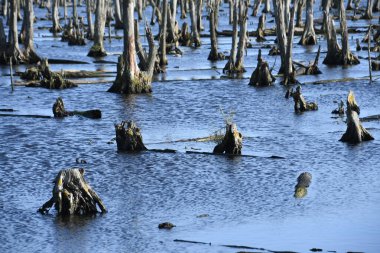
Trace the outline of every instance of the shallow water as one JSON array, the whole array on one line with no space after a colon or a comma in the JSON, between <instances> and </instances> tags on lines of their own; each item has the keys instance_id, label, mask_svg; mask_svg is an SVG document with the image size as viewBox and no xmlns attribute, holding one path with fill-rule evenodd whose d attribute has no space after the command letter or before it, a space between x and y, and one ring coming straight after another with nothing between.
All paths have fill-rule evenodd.
<instances>
[{"instance_id":1,"label":"shallow water","mask_svg":"<svg viewBox=\"0 0 380 253\"><path fill-rule=\"evenodd\" d=\"M43 119L0 117L0 252L11 252L102 252L236 252L243 249L227 248L220 245L242 245L274 250L287 250L305 252L314 247L341 252L354 251L379 252L380 248L380 179L379 154L380 122L364 123L376 140L353 146L338 141L346 129L344 118L334 118L330 112L338 106L333 101L344 99L351 88L354 92L363 117L380 113L378 82L371 85L364 81L302 86L306 100L318 102L319 110L298 115L293 113L293 101L284 99L285 88L279 85L263 89L250 88L246 79L233 80L220 78L222 74L215 73L216 80L190 80L195 79L211 79L210 70L198 71L210 65L207 61L208 47L195 50L185 48L183 57L169 57L168 74L156 77L151 95L122 96L105 92L111 84L82 85L78 88L59 91L19 87L12 93L9 86L9 76L0 76L0 108L14 108L17 113L51 115L51 107L57 97L61 95L68 110L102 109L102 120L93 120L77 117L61 119ZM54 214L43 216L35 211L51 196L52 181L60 169L76 166L76 158L85 159L86 179L100 196L109 210L107 214L94 217L73 217L64 220ZM234 120L244 137L243 153L258 156L234 158L192 154L185 154L186 150L211 151L215 143L172 142L181 139L205 137L224 126L220 108L226 112L235 111ZM154 153L125 154L117 153L115 144L106 144L115 136L113 124L132 118L141 128L147 148L170 148L178 150L177 154ZM81 59L92 63L93 59L85 56L91 43L84 47L70 47L54 38L42 38L48 31L41 30L35 34L40 54L53 58ZM319 79L329 79L345 76L366 76L367 64L363 64L345 69L321 67L324 73ZM314 175L306 198L294 200L293 193L297 177L304 170ZM108 64L88 64L84 65L52 65L52 69L105 69L115 72L116 66ZM157 224L168 220L178 226L170 231L158 231ZM257 49L248 49L247 66L256 66ZM121 41L113 41L105 46L109 53L121 52ZM212 243L208 245L174 242L174 238ZM304 48L295 46L296 58L303 59ZM223 46L228 51L230 38L222 38ZM273 155L281 156L286 159L267 159ZM110 55L104 59L114 61L117 55ZM1 67L1 73L9 73L9 68ZM250 76L253 68L247 68L246 78ZM221 69L226 61L216 64ZM180 71L174 67L179 66L186 71ZM49 50L53 44L60 47ZM207 213L208 217L196 218ZM275 62L268 55L267 60ZM315 55L305 55L313 59ZM24 66L15 69L22 71Z\"/></svg>"}]
</instances>

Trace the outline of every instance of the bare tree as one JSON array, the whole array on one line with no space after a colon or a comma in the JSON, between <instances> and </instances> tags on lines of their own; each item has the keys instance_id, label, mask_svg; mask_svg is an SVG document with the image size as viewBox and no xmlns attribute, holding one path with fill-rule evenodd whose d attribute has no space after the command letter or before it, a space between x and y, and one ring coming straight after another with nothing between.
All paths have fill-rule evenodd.
<instances>
[{"instance_id":1,"label":"bare tree","mask_svg":"<svg viewBox=\"0 0 380 253\"><path fill-rule=\"evenodd\" d=\"M200 47L201 45L200 37L197 22L197 15L196 13L194 0L189 0L190 2L191 21L191 29L192 33L191 44L195 47Z\"/></svg>"},{"instance_id":2,"label":"bare tree","mask_svg":"<svg viewBox=\"0 0 380 253\"><path fill-rule=\"evenodd\" d=\"M114 14L115 18L115 29L123 29L123 25L121 13L120 6L120 0L114 0L115 16Z\"/></svg>"},{"instance_id":3,"label":"bare tree","mask_svg":"<svg viewBox=\"0 0 380 253\"><path fill-rule=\"evenodd\" d=\"M168 0L163 0L162 5L162 18L160 26L160 46L158 52L159 50L160 62L160 66L164 66L168 64L166 53L166 41L167 29L167 25L168 5Z\"/></svg>"},{"instance_id":4,"label":"bare tree","mask_svg":"<svg viewBox=\"0 0 380 253\"><path fill-rule=\"evenodd\" d=\"M88 54L88 56L95 57L101 57L107 55L107 54L104 48L104 42L103 42L105 26L106 18L106 11L105 0L97 0L95 23L94 43L90 50Z\"/></svg>"},{"instance_id":5,"label":"bare tree","mask_svg":"<svg viewBox=\"0 0 380 253\"><path fill-rule=\"evenodd\" d=\"M209 16L210 32L211 50L208 57L208 60L215 61L220 60L224 60L225 58L224 54L218 52L218 46L216 34L216 28L215 19L218 14L216 11L218 3L219 5L219 0L210 0L209 7Z\"/></svg>"},{"instance_id":6,"label":"bare tree","mask_svg":"<svg viewBox=\"0 0 380 253\"><path fill-rule=\"evenodd\" d=\"M27 0L25 1L24 12L24 17L26 29L24 44L25 48L24 53L25 58L28 63L36 63L42 59L36 54L34 47L33 38L34 30L33 26L34 22L34 18L33 0Z\"/></svg>"},{"instance_id":7,"label":"bare tree","mask_svg":"<svg viewBox=\"0 0 380 253\"><path fill-rule=\"evenodd\" d=\"M303 34L299 42L299 44L304 45L315 45L317 41L316 40L316 36L314 28L314 24L313 5L313 1L315 0L306 0L306 14L307 12L306 19L306 24L304 28Z\"/></svg>"},{"instance_id":8,"label":"bare tree","mask_svg":"<svg viewBox=\"0 0 380 253\"><path fill-rule=\"evenodd\" d=\"M86 4L87 22L87 36L86 34L87 39L92 40L94 37L94 27L92 21L92 13L91 0L86 0Z\"/></svg>"},{"instance_id":9,"label":"bare tree","mask_svg":"<svg viewBox=\"0 0 380 253\"><path fill-rule=\"evenodd\" d=\"M54 34L58 33L62 31L62 27L60 26L59 17L59 13L58 8L59 0L53 0L53 13L52 15L53 25L50 29L50 33L51 32Z\"/></svg>"}]
</instances>

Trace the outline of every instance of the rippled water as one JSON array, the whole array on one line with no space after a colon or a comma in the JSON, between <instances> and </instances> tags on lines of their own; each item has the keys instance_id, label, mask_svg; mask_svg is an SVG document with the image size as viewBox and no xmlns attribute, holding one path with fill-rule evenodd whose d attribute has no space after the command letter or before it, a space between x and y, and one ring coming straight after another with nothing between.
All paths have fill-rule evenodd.
<instances>
[{"instance_id":1,"label":"rippled water","mask_svg":"<svg viewBox=\"0 0 380 253\"><path fill-rule=\"evenodd\" d=\"M285 88L277 84L273 87L262 89L249 88L247 79L191 80L204 76L210 78L210 69L203 72L195 69L209 66L205 59L209 50L205 47L194 51L191 57L185 55L181 58L169 57L168 74L155 78L168 80L164 82L154 81L152 95L123 96L106 92L111 83L80 86L74 89L59 91L19 87L12 93L9 86L9 76L0 77L0 108L14 108L17 113L51 115L51 107L57 97L62 96L68 110L102 109L103 117L100 121L76 117L61 119L44 119L0 117L0 252L7 252L151 252L236 252L240 250L220 245L243 245L274 250L287 250L305 252L314 247L340 252L355 251L376 252L380 251L380 178L379 156L380 122L364 123L376 140L353 146L338 141L346 129L344 118L334 118L330 112L337 106L333 102L345 98L350 88L355 92L362 116L380 114L378 82L371 85L364 81L303 86L305 99L318 102L320 110L299 115L293 114L293 101L284 99ZM76 158L85 159L86 179L101 197L109 210L107 214L94 217L73 217L65 219L51 215L43 216L35 211L51 196L52 181L60 169L76 166ZM215 143L171 142L176 140L208 136L223 126L223 118L218 108L236 112L234 119L244 137L243 153L259 156L234 158L191 154L185 154L186 150L211 151ZM133 118L141 128L146 146L150 148L170 148L178 150L177 154L154 153L125 154L117 153L115 144L107 144L114 136L114 123ZM47 57L80 59L90 62L94 60L85 56L90 44L85 47L69 47L57 39L41 37L49 34L43 30L36 34L40 52ZM346 69L321 67L325 73L319 79L328 79L337 76L366 76L366 64ZM310 172L314 178L305 199L293 199L293 193L297 176L304 171ZM114 65L90 64L77 66L53 65L52 69L116 69ZM158 231L157 224L168 220L178 226L170 231ZM254 67L257 49L249 49L246 66ZM105 46L110 53L121 51L121 41ZM208 245L174 242L174 238L212 243ZM296 46L296 53L301 60L304 48ZM222 38L225 43L222 47L228 50L229 38ZM273 155L282 156L286 159L267 159ZM105 60L115 60L117 55L110 55ZM9 69L2 67L0 72L9 74ZM61 47L48 50L54 44ZM174 69L178 64L184 71ZM251 74L252 68L248 68L247 77ZM209 217L196 218L204 213ZM181 77L186 81L175 81ZM214 73L219 79L222 74ZM15 69L22 71L24 66ZM189 55L191 50L184 49ZM216 64L223 67L223 62Z\"/></svg>"}]
</instances>

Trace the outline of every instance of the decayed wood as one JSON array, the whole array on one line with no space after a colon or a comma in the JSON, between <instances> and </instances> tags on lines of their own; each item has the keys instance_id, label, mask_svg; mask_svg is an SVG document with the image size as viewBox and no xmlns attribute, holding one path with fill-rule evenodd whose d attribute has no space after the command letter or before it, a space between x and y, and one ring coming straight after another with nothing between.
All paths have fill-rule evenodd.
<instances>
[{"instance_id":1,"label":"decayed wood","mask_svg":"<svg viewBox=\"0 0 380 253\"><path fill-rule=\"evenodd\" d=\"M297 75L315 75L323 73L319 70L318 65L320 53L321 48L320 45L315 59L314 62L307 66L299 66L301 67L297 69L296 72ZM295 61L294 63L296 64Z\"/></svg>"},{"instance_id":2,"label":"decayed wood","mask_svg":"<svg viewBox=\"0 0 380 253\"><path fill-rule=\"evenodd\" d=\"M92 15L91 0L86 0L86 5L87 23L87 29L86 38L90 40L93 40L94 36L94 27L92 21ZM116 0L114 1L118 1L120 0ZM120 12L120 9L119 10ZM116 17L116 14L115 15ZM115 26L116 28L116 25Z\"/></svg>"},{"instance_id":3,"label":"decayed wood","mask_svg":"<svg viewBox=\"0 0 380 253\"><path fill-rule=\"evenodd\" d=\"M190 4L190 8L191 24L191 45L194 47L200 47L201 45L200 37L197 22L197 13L196 13L194 0L189 0Z\"/></svg>"},{"instance_id":4,"label":"decayed wood","mask_svg":"<svg viewBox=\"0 0 380 253\"><path fill-rule=\"evenodd\" d=\"M181 46L190 46L191 42L191 35L189 31L188 24L185 22L182 24L181 31L179 39L179 42Z\"/></svg>"},{"instance_id":5,"label":"decayed wood","mask_svg":"<svg viewBox=\"0 0 380 253\"><path fill-rule=\"evenodd\" d=\"M53 12L52 16L53 24L51 28L50 27L50 32L52 32L54 34L58 33L62 31L62 27L60 26L59 17L59 13L58 8L59 0L53 0Z\"/></svg>"},{"instance_id":6,"label":"decayed wood","mask_svg":"<svg viewBox=\"0 0 380 253\"><path fill-rule=\"evenodd\" d=\"M58 97L53 105L52 109L54 117L57 118L61 118L69 116L73 116L75 115L82 116L87 118L96 119L100 119L101 117L101 111L97 109L92 110L80 111L66 111L64 104L64 103L61 97Z\"/></svg>"},{"instance_id":7,"label":"decayed wood","mask_svg":"<svg viewBox=\"0 0 380 253\"><path fill-rule=\"evenodd\" d=\"M217 27L216 26L216 17L218 14L216 10L217 10L218 0L210 0L209 7L208 5L209 11L210 38L211 44L211 50L208 57L208 60L215 61L220 60L224 60L225 58L224 54L220 52L218 52L218 46L216 34Z\"/></svg>"},{"instance_id":8,"label":"decayed wood","mask_svg":"<svg viewBox=\"0 0 380 253\"><path fill-rule=\"evenodd\" d=\"M332 113L333 114L343 115L344 113L344 104L343 100L341 100L338 106L338 108L333 110Z\"/></svg>"},{"instance_id":9,"label":"decayed wood","mask_svg":"<svg viewBox=\"0 0 380 253\"><path fill-rule=\"evenodd\" d=\"M307 194L307 189L310 185L311 183L312 175L308 172L304 172L300 174L297 179L297 185L295 186L295 190L294 197L297 198L302 198L306 196Z\"/></svg>"},{"instance_id":10,"label":"decayed wood","mask_svg":"<svg viewBox=\"0 0 380 253\"><path fill-rule=\"evenodd\" d=\"M260 7L262 0L255 0L252 7L253 9L251 16L252 16L256 17L258 12L258 10Z\"/></svg>"},{"instance_id":11,"label":"decayed wood","mask_svg":"<svg viewBox=\"0 0 380 253\"><path fill-rule=\"evenodd\" d=\"M347 129L346 131L341 138L340 141L355 144L365 141L374 140L372 136L362 125L359 118L360 110L360 109L356 102L354 94L352 91L350 91L347 98L347 107L346 111L347 123Z\"/></svg>"},{"instance_id":12,"label":"decayed wood","mask_svg":"<svg viewBox=\"0 0 380 253\"><path fill-rule=\"evenodd\" d=\"M317 43L316 36L314 28L314 24L313 5L314 0L306 0L306 25L305 25L303 34L299 42L299 44L304 45L314 45Z\"/></svg>"},{"instance_id":13,"label":"decayed wood","mask_svg":"<svg viewBox=\"0 0 380 253\"><path fill-rule=\"evenodd\" d=\"M65 25L61 36L61 41L67 41L69 45L79 45L81 46L86 45L85 37L84 33L83 26L81 23L76 25L74 25L74 18L70 18L69 23Z\"/></svg>"},{"instance_id":14,"label":"decayed wood","mask_svg":"<svg viewBox=\"0 0 380 253\"><path fill-rule=\"evenodd\" d=\"M372 0L367 0L367 6L363 16L360 18L364 19L368 19L368 20L372 19L373 15L372 14Z\"/></svg>"},{"instance_id":15,"label":"decayed wood","mask_svg":"<svg viewBox=\"0 0 380 253\"><path fill-rule=\"evenodd\" d=\"M242 134L238 132L236 124L232 123L227 123L226 126L226 132L224 138L222 142L215 146L213 153L222 154L222 153L234 155L239 155L241 154L242 144L242 138L243 138Z\"/></svg>"},{"instance_id":16,"label":"decayed wood","mask_svg":"<svg viewBox=\"0 0 380 253\"><path fill-rule=\"evenodd\" d=\"M34 18L33 0L25 0L24 13L24 19L26 32L25 34L24 47L25 45L24 53L25 61L29 63L36 63L42 59L37 55L35 51L33 39L34 29L33 25L35 16Z\"/></svg>"},{"instance_id":17,"label":"decayed wood","mask_svg":"<svg viewBox=\"0 0 380 253\"><path fill-rule=\"evenodd\" d=\"M269 86L273 84L275 80L275 78L272 74L267 62L262 59L261 54L261 49L259 49L258 57L257 60L257 64L256 68L252 74L250 80L249 85L256 86Z\"/></svg>"},{"instance_id":18,"label":"decayed wood","mask_svg":"<svg viewBox=\"0 0 380 253\"><path fill-rule=\"evenodd\" d=\"M264 13L260 16L259 20L258 27L256 31L257 35L256 36L256 40L257 42L261 42L266 41L265 36L265 32L264 34L265 28L266 18L266 14Z\"/></svg>"},{"instance_id":19,"label":"decayed wood","mask_svg":"<svg viewBox=\"0 0 380 253\"><path fill-rule=\"evenodd\" d=\"M119 124L115 124L116 137L117 147L118 151L122 151L133 152L148 150L147 149L143 143L143 141L140 129L137 126L133 121L124 121Z\"/></svg>"},{"instance_id":20,"label":"decayed wood","mask_svg":"<svg viewBox=\"0 0 380 253\"><path fill-rule=\"evenodd\" d=\"M105 28L106 18L106 9L105 0L96 0L96 9L95 22L94 43L90 50L88 54L88 56L93 57L102 57L107 55L107 54L104 48L104 43L103 41Z\"/></svg>"},{"instance_id":21,"label":"decayed wood","mask_svg":"<svg viewBox=\"0 0 380 253\"><path fill-rule=\"evenodd\" d=\"M294 105L294 109L296 113L298 113L306 111L318 110L318 105L314 102L306 102L301 92L301 85L297 86L297 87L295 92L290 91L290 96L292 96L295 104Z\"/></svg>"},{"instance_id":22,"label":"decayed wood","mask_svg":"<svg viewBox=\"0 0 380 253\"><path fill-rule=\"evenodd\" d=\"M166 44L167 30L167 26L168 6L168 0L163 0L162 5L162 18L160 26L160 36L159 34L160 42L160 46L158 51L160 59L160 66L162 67L167 65L168 63L166 52Z\"/></svg>"},{"instance_id":23,"label":"decayed wood","mask_svg":"<svg viewBox=\"0 0 380 253\"><path fill-rule=\"evenodd\" d=\"M47 214L52 206L54 205L59 215L74 215L72 214L83 215L94 214L98 212L97 205L104 214L107 210L101 199L86 181L84 178L85 169L81 168L73 168L69 169L65 169L60 171L54 181L54 186L51 199L46 202L38 211L44 214Z\"/></svg>"}]
</instances>

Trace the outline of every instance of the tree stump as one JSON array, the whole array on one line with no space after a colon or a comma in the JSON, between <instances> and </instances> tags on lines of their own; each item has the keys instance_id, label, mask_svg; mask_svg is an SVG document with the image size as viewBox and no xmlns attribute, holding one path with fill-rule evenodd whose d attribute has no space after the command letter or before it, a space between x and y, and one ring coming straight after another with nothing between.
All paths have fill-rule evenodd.
<instances>
[{"instance_id":1,"label":"tree stump","mask_svg":"<svg viewBox=\"0 0 380 253\"><path fill-rule=\"evenodd\" d=\"M344 102L341 100L339 104L337 109L335 109L330 113L334 114L343 115L344 113Z\"/></svg>"},{"instance_id":2,"label":"tree stump","mask_svg":"<svg viewBox=\"0 0 380 253\"><path fill-rule=\"evenodd\" d=\"M304 45L314 45L317 43L316 36L314 28L314 24L313 5L313 0L306 0L306 13L307 11L306 20L306 24L304 28L303 34L299 42L299 44Z\"/></svg>"},{"instance_id":3,"label":"tree stump","mask_svg":"<svg viewBox=\"0 0 380 253\"><path fill-rule=\"evenodd\" d=\"M297 86L297 87L295 92L290 94L291 97L292 95L295 105L294 103L294 108L296 113L307 111L318 110L318 105L314 102L306 102L301 92L301 85Z\"/></svg>"},{"instance_id":4,"label":"tree stump","mask_svg":"<svg viewBox=\"0 0 380 253\"><path fill-rule=\"evenodd\" d=\"M54 205L59 215L73 215L71 214L84 215L95 214L98 212L97 205L103 213L107 212L106 208L100 198L87 182L84 180L84 168L73 168L69 169L65 169L60 171L54 181L54 187L52 193L53 197L37 210L43 214L47 214L52 206Z\"/></svg>"},{"instance_id":5,"label":"tree stump","mask_svg":"<svg viewBox=\"0 0 380 253\"><path fill-rule=\"evenodd\" d=\"M355 144L365 141L374 140L374 139L370 133L363 127L359 119L360 109L356 102L354 94L352 91L350 91L347 98L347 102L346 106L347 106L346 112L347 122L347 127L346 131L341 138L340 141Z\"/></svg>"},{"instance_id":6,"label":"tree stump","mask_svg":"<svg viewBox=\"0 0 380 253\"><path fill-rule=\"evenodd\" d=\"M257 27L256 34L257 32L256 41L258 42L262 42L266 41L265 35L264 30L265 32L265 28L266 16L264 12L259 18L258 29Z\"/></svg>"},{"instance_id":7,"label":"tree stump","mask_svg":"<svg viewBox=\"0 0 380 253\"><path fill-rule=\"evenodd\" d=\"M308 172L304 172L300 174L297 179L297 185L295 186L295 190L294 197L297 198L302 198L306 196L307 194L307 189L311 183L312 175Z\"/></svg>"},{"instance_id":8,"label":"tree stump","mask_svg":"<svg viewBox=\"0 0 380 253\"><path fill-rule=\"evenodd\" d=\"M100 119L101 117L101 111L97 109L84 111L66 111L65 108L63 101L61 97L58 97L53 105L53 109L52 107L53 113L55 118L61 118L69 116L73 116L75 115L82 116L87 118L96 119Z\"/></svg>"},{"instance_id":9,"label":"tree stump","mask_svg":"<svg viewBox=\"0 0 380 253\"><path fill-rule=\"evenodd\" d=\"M238 132L236 124L232 123L227 123L226 126L226 132L223 141L215 146L213 153L220 154L224 154L222 153L233 155L239 155L241 154L242 144L242 138L243 138L242 134Z\"/></svg>"},{"instance_id":10,"label":"tree stump","mask_svg":"<svg viewBox=\"0 0 380 253\"><path fill-rule=\"evenodd\" d=\"M256 69L254 71L251 76L250 80L249 85L256 86L271 86L276 79L272 74L270 70L267 62L262 59L261 54L261 49L259 49L259 52L257 60L258 61Z\"/></svg>"},{"instance_id":11,"label":"tree stump","mask_svg":"<svg viewBox=\"0 0 380 253\"><path fill-rule=\"evenodd\" d=\"M119 124L116 124L115 127L116 135L116 139L118 151L136 152L141 151L147 150L147 149L143 143L142 135L141 134L140 130L133 121L123 121Z\"/></svg>"}]
</instances>

